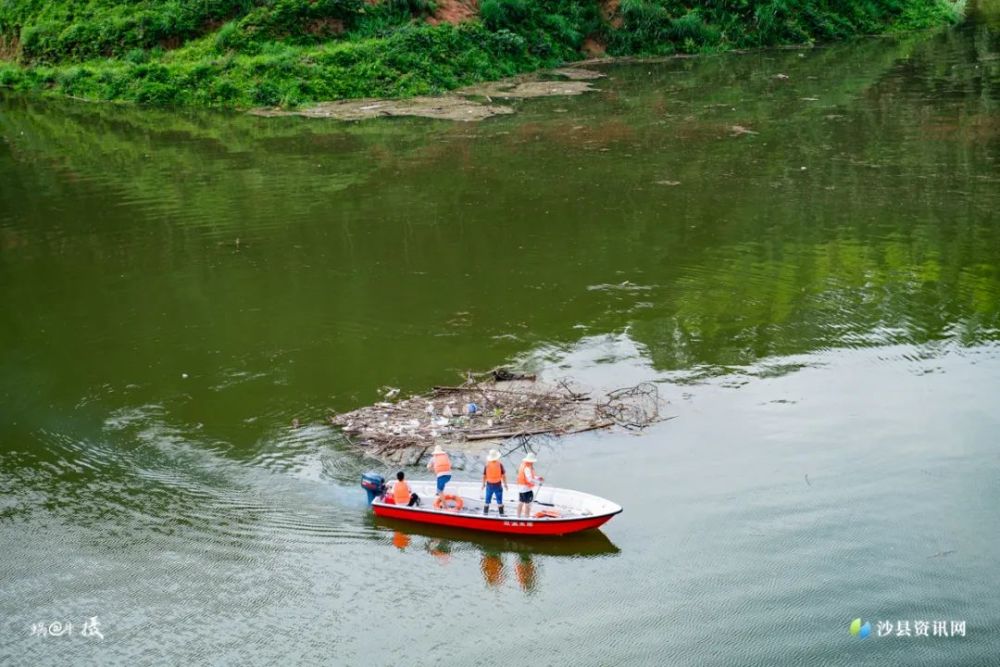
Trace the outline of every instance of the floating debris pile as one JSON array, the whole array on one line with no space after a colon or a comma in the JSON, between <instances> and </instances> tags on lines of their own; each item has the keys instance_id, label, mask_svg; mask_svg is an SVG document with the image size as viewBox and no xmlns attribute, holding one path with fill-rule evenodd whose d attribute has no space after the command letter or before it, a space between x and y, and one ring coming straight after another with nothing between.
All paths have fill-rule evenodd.
<instances>
[{"instance_id":1,"label":"floating debris pile","mask_svg":"<svg viewBox=\"0 0 1000 667\"><path fill-rule=\"evenodd\" d=\"M660 402L656 386L649 383L610 392L598 401L591 393L578 390L567 381L545 382L531 375L513 373L505 369L497 369L477 377L470 374L466 382L458 386L436 386L431 392L395 401L386 400L329 418L332 424L341 428L347 437L377 458L393 463L416 464L432 446L439 444L448 449L469 452L491 447L504 440L546 435L557 436L611 427L617 424L630 428L642 428L659 420ZM383 396L397 397L398 390L387 388Z\"/></svg>"}]
</instances>

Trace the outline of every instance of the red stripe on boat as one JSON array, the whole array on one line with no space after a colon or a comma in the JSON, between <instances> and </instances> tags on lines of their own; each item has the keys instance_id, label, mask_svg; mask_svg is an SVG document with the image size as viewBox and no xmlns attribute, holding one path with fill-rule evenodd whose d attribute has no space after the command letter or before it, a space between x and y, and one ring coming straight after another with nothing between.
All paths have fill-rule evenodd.
<instances>
[{"instance_id":1,"label":"red stripe on boat","mask_svg":"<svg viewBox=\"0 0 1000 667\"><path fill-rule=\"evenodd\" d=\"M377 502L372 505L375 516L453 527L507 534L532 535L563 535L596 528L604 524L620 511L595 516L536 519L512 516L486 515L480 516L453 513L390 505Z\"/></svg>"}]
</instances>

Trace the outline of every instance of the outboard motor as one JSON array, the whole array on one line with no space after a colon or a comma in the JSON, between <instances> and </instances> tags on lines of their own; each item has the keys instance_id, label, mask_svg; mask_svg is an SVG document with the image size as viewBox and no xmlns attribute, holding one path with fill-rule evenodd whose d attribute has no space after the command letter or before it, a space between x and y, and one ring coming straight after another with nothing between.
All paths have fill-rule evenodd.
<instances>
[{"instance_id":1,"label":"outboard motor","mask_svg":"<svg viewBox=\"0 0 1000 667\"><path fill-rule=\"evenodd\" d=\"M363 473L361 485L366 491L368 496L368 504L371 504L375 498L382 496L386 490L386 486L384 477L375 472L370 471Z\"/></svg>"}]
</instances>

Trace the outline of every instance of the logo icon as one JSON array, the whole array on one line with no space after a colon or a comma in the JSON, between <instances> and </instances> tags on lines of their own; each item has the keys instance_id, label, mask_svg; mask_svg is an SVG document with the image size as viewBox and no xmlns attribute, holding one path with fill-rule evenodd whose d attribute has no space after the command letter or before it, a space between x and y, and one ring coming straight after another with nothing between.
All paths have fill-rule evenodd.
<instances>
[{"instance_id":1,"label":"logo icon","mask_svg":"<svg viewBox=\"0 0 1000 667\"><path fill-rule=\"evenodd\" d=\"M850 634L861 639L867 638L871 633L871 626L869 622L862 622L862 618L855 618L850 625Z\"/></svg>"}]
</instances>

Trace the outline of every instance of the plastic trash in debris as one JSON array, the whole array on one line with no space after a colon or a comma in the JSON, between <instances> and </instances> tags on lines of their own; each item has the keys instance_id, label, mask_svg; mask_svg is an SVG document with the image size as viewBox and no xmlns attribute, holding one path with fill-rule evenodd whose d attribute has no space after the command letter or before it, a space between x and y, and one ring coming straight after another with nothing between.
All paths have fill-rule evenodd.
<instances>
[{"instance_id":1,"label":"plastic trash in debris","mask_svg":"<svg viewBox=\"0 0 1000 667\"><path fill-rule=\"evenodd\" d=\"M498 380L491 379L477 383L435 387L432 392L389 403L383 401L335 416L330 423L340 427L352 442L365 447L378 459L401 465L434 444L451 445L453 449L473 450L480 445L471 443L563 435L618 425L637 430L659 420L659 399L656 385L651 383L619 389L597 398L568 388L567 382L547 383L535 380L519 380L497 387Z\"/></svg>"}]
</instances>

